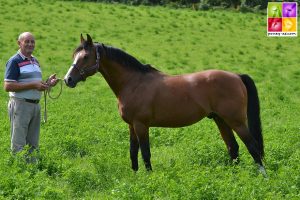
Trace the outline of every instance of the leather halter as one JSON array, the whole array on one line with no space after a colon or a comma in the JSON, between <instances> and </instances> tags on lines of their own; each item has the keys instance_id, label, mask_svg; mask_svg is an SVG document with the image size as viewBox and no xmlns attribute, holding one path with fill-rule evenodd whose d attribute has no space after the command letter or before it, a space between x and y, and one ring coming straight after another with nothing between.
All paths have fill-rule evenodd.
<instances>
[{"instance_id":1,"label":"leather halter","mask_svg":"<svg viewBox=\"0 0 300 200\"><path fill-rule=\"evenodd\" d=\"M77 67L75 63L71 65L79 72L79 73L81 77L81 78L84 82L88 76L87 74L90 72L95 71L95 74L98 70L99 71L100 62L100 58L99 45L95 45L96 51L96 64L92 66L83 68L81 69Z\"/></svg>"}]
</instances>

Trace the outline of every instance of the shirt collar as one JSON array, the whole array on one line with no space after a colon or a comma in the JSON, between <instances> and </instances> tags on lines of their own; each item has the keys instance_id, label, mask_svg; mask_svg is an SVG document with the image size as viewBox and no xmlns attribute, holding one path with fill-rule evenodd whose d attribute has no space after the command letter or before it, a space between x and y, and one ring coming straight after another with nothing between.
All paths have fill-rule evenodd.
<instances>
[{"instance_id":1,"label":"shirt collar","mask_svg":"<svg viewBox=\"0 0 300 200\"><path fill-rule=\"evenodd\" d=\"M32 60L30 59L34 58L34 56L32 54L30 58L29 56L29 58L22 54L20 50L18 50L18 53L24 61L25 59Z\"/></svg>"}]
</instances>

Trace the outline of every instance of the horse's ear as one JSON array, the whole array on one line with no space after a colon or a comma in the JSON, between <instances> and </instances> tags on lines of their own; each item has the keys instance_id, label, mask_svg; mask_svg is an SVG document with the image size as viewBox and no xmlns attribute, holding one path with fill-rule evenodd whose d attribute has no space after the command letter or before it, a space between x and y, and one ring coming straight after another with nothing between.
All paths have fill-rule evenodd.
<instances>
[{"instance_id":1,"label":"horse's ear","mask_svg":"<svg viewBox=\"0 0 300 200\"><path fill-rule=\"evenodd\" d=\"M89 45L93 45L93 42L91 37L88 33L87 36L87 42Z\"/></svg>"},{"instance_id":2,"label":"horse's ear","mask_svg":"<svg viewBox=\"0 0 300 200\"><path fill-rule=\"evenodd\" d=\"M82 33L80 38L81 40L81 44L85 42L85 38L84 40Z\"/></svg>"}]
</instances>

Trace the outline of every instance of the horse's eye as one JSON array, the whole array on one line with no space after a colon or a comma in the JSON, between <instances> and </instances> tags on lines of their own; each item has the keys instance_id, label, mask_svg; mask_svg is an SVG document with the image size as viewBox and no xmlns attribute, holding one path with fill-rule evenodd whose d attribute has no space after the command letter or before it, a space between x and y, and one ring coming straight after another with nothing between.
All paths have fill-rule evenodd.
<instances>
[{"instance_id":1,"label":"horse's eye","mask_svg":"<svg viewBox=\"0 0 300 200\"><path fill-rule=\"evenodd\" d=\"M89 57L87 55L84 55L83 59L85 60Z\"/></svg>"}]
</instances>

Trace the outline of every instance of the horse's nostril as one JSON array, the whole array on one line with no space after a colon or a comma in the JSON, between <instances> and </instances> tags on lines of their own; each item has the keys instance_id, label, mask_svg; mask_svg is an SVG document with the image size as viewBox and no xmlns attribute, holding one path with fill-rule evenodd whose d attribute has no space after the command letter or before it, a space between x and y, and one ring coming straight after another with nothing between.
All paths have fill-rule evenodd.
<instances>
[{"instance_id":1,"label":"horse's nostril","mask_svg":"<svg viewBox=\"0 0 300 200\"><path fill-rule=\"evenodd\" d=\"M66 76L64 79L65 84L66 84L68 87L73 88L77 85L76 84L71 76Z\"/></svg>"},{"instance_id":2,"label":"horse's nostril","mask_svg":"<svg viewBox=\"0 0 300 200\"><path fill-rule=\"evenodd\" d=\"M67 79L67 82L72 82L72 77L69 76Z\"/></svg>"},{"instance_id":3,"label":"horse's nostril","mask_svg":"<svg viewBox=\"0 0 300 200\"><path fill-rule=\"evenodd\" d=\"M66 85L68 85L72 82L72 78L69 76L68 76L64 78L64 83L65 81Z\"/></svg>"}]
</instances>

